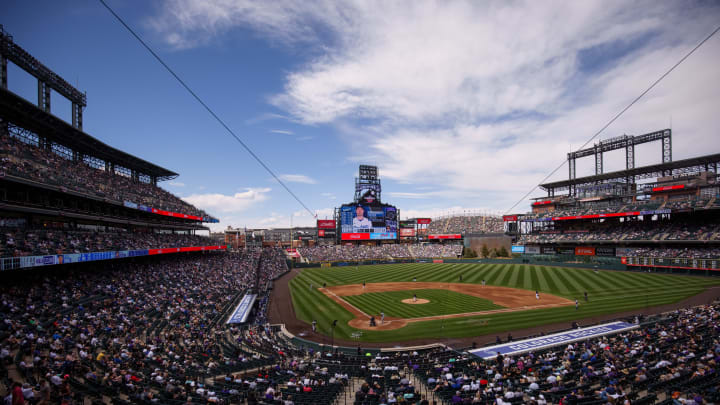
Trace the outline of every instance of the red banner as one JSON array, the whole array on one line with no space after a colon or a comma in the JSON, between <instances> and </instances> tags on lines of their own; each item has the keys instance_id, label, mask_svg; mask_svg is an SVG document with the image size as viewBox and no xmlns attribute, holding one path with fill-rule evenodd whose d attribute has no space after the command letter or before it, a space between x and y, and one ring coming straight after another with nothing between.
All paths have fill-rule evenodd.
<instances>
[{"instance_id":1,"label":"red banner","mask_svg":"<svg viewBox=\"0 0 720 405\"><path fill-rule=\"evenodd\" d=\"M575 250L575 255L595 256L595 248L591 247L576 247Z\"/></svg>"},{"instance_id":2,"label":"red banner","mask_svg":"<svg viewBox=\"0 0 720 405\"><path fill-rule=\"evenodd\" d=\"M336 221L334 220L317 220L317 228L320 229L335 229L336 227Z\"/></svg>"},{"instance_id":3,"label":"red banner","mask_svg":"<svg viewBox=\"0 0 720 405\"><path fill-rule=\"evenodd\" d=\"M417 218L417 224L430 224L431 222L431 218Z\"/></svg>"},{"instance_id":4,"label":"red banner","mask_svg":"<svg viewBox=\"0 0 720 405\"><path fill-rule=\"evenodd\" d=\"M443 259L433 259L433 263L444 263Z\"/></svg>"},{"instance_id":5,"label":"red banner","mask_svg":"<svg viewBox=\"0 0 720 405\"><path fill-rule=\"evenodd\" d=\"M400 236L403 237L414 237L415 235L415 229L409 228L400 228L399 233Z\"/></svg>"},{"instance_id":6,"label":"red banner","mask_svg":"<svg viewBox=\"0 0 720 405\"><path fill-rule=\"evenodd\" d=\"M676 190L683 189L685 188L685 185L681 184L680 185L676 185L659 187L655 187L651 190L654 192L660 192Z\"/></svg>"},{"instance_id":7,"label":"red banner","mask_svg":"<svg viewBox=\"0 0 720 405\"><path fill-rule=\"evenodd\" d=\"M460 234L430 234L429 236L428 234L428 239L462 239L462 235Z\"/></svg>"},{"instance_id":8,"label":"red banner","mask_svg":"<svg viewBox=\"0 0 720 405\"><path fill-rule=\"evenodd\" d=\"M507 222L510 221L516 221L518 220L518 216L516 215L505 215L507 216L503 216L503 221Z\"/></svg>"},{"instance_id":9,"label":"red banner","mask_svg":"<svg viewBox=\"0 0 720 405\"><path fill-rule=\"evenodd\" d=\"M627 263L627 257L621 257L621 263L626 265Z\"/></svg>"},{"instance_id":10,"label":"red banner","mask_svg":"<svg viewBox=\"0 0 720 405\"><path fill-rule=\"evenodd\" d=\"M172 253L187 252L202 251L223 250L227 248L227 246L223 245L221 246L207 246L185 247L171 248L151 249L147 250L149 255L167 254Z\"/></svg>"},{"instance_id":11,"label":"red banner","mask_svg":"<svg viewBox=\"0 0 720 405\"><path fill-rule=\"evenodd\" d=\"M544 205L550 204L554 202L551 200L546 200L544 201L537 201L532 204L533 206Z\"/></svg>"},{"instance_id":12,"label":"red banner","mask_svg":"<svg viewBox=\"0 0 720 405\"><path fill-rule=\"evenodd\" d=\"M369 240L370 238L370 233L343 233L341 237L342 240Z\"/></svg>"},{"instance_id":13,"label":"red banner","mask_svg":"<svg viewBox=\"0 0 720 405\"><path fill-rule=\"evenodd\" d=\"M160 215L168 216L177 218L181 218L202 221L203 219L202 217L184 214L152 208L152 213Z\"/></svg>"}]
</instances>

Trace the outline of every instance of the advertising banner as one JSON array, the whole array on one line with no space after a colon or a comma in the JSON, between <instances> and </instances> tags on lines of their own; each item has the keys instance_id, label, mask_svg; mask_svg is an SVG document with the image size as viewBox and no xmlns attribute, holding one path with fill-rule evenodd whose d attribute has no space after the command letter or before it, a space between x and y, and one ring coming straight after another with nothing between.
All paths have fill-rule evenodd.
<instances>
[{"instance_id":1,"label":"advertising banner","mask_svg":"<svg viewBox=\"0 0 720 405\"><path fill-rule=\"evenodd\" d=\"M429 236L428 234L428 239L462 239L462 235L460 234L430 234Z\"/></svg>"},{"instance_id":2,"label":"advertising banner","mask_svg":"<svg viewBox=\"0 0 720 405\"><path fill-rule=\"evenodd\" d=\"M416 229L408 228L401 228L399 233L401 237L413 237L416 235L415 230Z\"/></svg>"},{"instance_id":3,"label":"advertising banner","mask_svg":"<svg viewBox=\"0 0 720 405\"><path fill-rule=\"evenodd\" d=\"M171 253L199 251L207 251L224 249L228 246L200 246L196 247L188 247L157 249L146 249L118 251L91 252L87 253L75 253L54 255L32 256L19 257L19 266L13 266L13 268L27 268L60 264L73 263L78 263L94 261L115 259L150 255Z\"/></svg>"},{"instance_id":4,"label":"advertising banner","mask_svg":"<svg viewBox=\"0 0 720 405\"><path fill-rule=\"evenodd\" d=\"M615 256L616 252L614 247L597 247L595 250L595 255L600 256Z\"/></svg>"},{"instance_id":5,"label":"advertising banner","mask_svg":"<svg viewBox=\"0 0 720 405\"><path fill-rule=\"evenodd\" d=\"M558 255L574 255L575 253L575 249L571 247L566 248L562 248L560 247L556 249Z\"/></svg>"},{"instance_id":6,"label":"advertising banner","mask_svg":"<svg viewBox=\"0 0 720 405\"><path fill-rule=\"evenodd\" d=\"M370 233L343 233L341 239L344 240L370 240Z\"/></svg>"},{"instance_id":7,"label":"advertising banner","mask_svg":"<svg viewBox=\"0 0 720 405\"><path fill-rule=\"evenodd\" d=\"M419 224L426 225L431 223L431 218L417 218L417 224Z\"/></svg>"},{"instance_id":8,"label":"advertising banner","mask_svg":"<svg viewBox=\"0 0 720 405\"><path fill-rule=\"evenodd\" d=\"M503 221L507 222L511 222L519 220L517 215L506 215L504 216L503 217Z\"/></svg>"},{"instance_id":9,"label":"advertising banner","mask_svg":"<svg viewBox=\"0 0 720 405\"><path fill-rule=\"evenodd\" d=\"M515 245L511 246L511 252L514 253L524 253L525 251L525 247L523 246L522 246Z\"/></svg>"},{"instance_id":10,"label":"advertising banner","mask_svg":"<svg viewBox=\"0 0 720 405\"><path fill-rule=\"evenodd\" d=\"M542 254L545 254L554 255L556 252L554 247L542 247L541 250Z\"/></svg>"},{"instance_id":11,"label":"advertising banner","mask_svg":"<svg viewBox=\"0 0 720 405\"><path fill-rule=\"evenodd\" d=\"M525 254L540 254L540 247L538 246L525 246Z\"/></svg>"},{"instance_id":12,"label":"advertising banner","mask_svg":"<svg viewBox=\"0 0 720 405\"><path fill-rule=\"evenodd\" d=\"M403 220L399 222L400 229L401 228L415 228L415 221L405 220Z\"/></svg>"},{"instance_id":13,"label":"advertising banner","mask_svg":"<svg viewBox=\"0 0 720 405\"><path fill-rule=\"evenodd\" d=\"M685 185L681 184L680 185L676 185L659 187L655 187L651 190L654 192L662 192L676 190L680 190L685 188Z\"/></svg>"},{"instance_id":14,"label":"advertising banner","mask_svg":"<svg viewBox=\"0 0 720 405\"><path fill-rule=\"evenodd\" d=\"M595 248L591 247L576 247L575 250L575 255L580 256L592 256L596 254L595 252L596 252Z\"/></svg>"},{"instance_id":15,"label":"advertising banner","mask_svg":"<svg viewBox=\"0 0 720 405\"><path fill-rule=\"evenodd\" d=\"M535 206L551 204L553 202L550 200L547 200L543 201L538 201L533 203L532 205Z\"/></svg>"},{"instance_id":16,"label":"advertising banner","mask_svg":"<svg viewBox=\"0 0 720 405\"><path fill-rule=\"evenodd\" d=\"M334 220L317 220L317 228L320 229L335 229L336 227L336 221Z\"/></svg>"}]
</instances>

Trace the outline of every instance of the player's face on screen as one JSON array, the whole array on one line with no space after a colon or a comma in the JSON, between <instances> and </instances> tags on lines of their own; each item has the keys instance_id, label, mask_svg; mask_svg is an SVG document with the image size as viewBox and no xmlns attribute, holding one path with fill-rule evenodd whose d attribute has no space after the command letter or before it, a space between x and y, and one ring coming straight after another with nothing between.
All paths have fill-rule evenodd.
<instances>
[{"instance_id":1,"label":"player's face on screen","mask_svg":"<svg viewBox=\"0 0 720 405\"><path fill-rule=\"evenodd\" d=\"M357 206L356 209L356 218L362 219L364 215L364 211L362 207L361 206Z\"/></svg>"}]
</instances>

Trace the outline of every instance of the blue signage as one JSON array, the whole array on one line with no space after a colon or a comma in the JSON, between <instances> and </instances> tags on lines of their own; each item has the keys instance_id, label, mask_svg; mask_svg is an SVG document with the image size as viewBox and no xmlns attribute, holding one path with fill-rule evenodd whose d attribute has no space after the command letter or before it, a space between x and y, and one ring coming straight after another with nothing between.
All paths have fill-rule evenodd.
<instances>
[{"instance_id":1,"label":"blue signage","mask_svg":"<svg viewBox=\"0 0 720 405\"><path fill-rule=\"evenodd\" d=\"M255 294L246 294L240 302L226 323L229 324L244 323L247 319L250 313L250 311L256 299L257 295Z\"/></svg>"},{"instance_id":2,"label":"blue signage","mask_svg":"<svg viewBox=\"0 0 720 405\"><path fill-rule=\"evenodd\" d=\"M542 349L609 334L617 333L637 328L637 325L624 322L613 322L608 324L576 329L570 331L558 333L541 337L486 347L470 351L471 354L484 359L491 359L496 357L498 353L505 355L513 355Z\"/></svg>"},{"instance_id":3,"label":"blue signage","mask_svg":"<svg viewBox=\"0 0 720 405\"><path fill-rule=\"evenodd\" d=\"M523 246L511 246L511 252L514 253L524 253L525 251L525 247Z\"/></svg>"}]
</instances>

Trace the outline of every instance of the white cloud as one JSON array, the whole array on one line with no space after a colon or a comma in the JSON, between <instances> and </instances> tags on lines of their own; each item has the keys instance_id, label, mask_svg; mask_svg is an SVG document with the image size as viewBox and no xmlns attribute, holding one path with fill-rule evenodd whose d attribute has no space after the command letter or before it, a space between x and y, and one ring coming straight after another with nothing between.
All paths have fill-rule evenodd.
<instances>
[{"instance_id":1,"label":"white cloud","mask_svg":"<svg viewBox=\"0 0 720 405\"><path fill-rule=\"evenodd\" d=\"M248 188L243 192L239 192L232 195L226 195L219 193L195 194L182 198L186 201L208 212L235 213L244 211L256 204L264 201L268 199L268 193L272 190L269 188Z\"/></svg>"},{"instance_id":2,"label":"white cloud","mask_svg":"<svg viewBox=\"0 0 720 405\"><path fill-rule=\"evenodd\" d=\"M279 134L292 135L295 133L293 132L288 130L284 130L274 129L272 130L271 130L268 132Z\"/></svg>"},{"instance_id":3,"label":"white cloud","mask_svg":"<svg viewBox=\"0 0 720 405\"><path fill-rule=\"evenodd\" d=\"M322 194L321 192L321 196L325 197L331 200L336 200L337 197L336 196L334 193L327 192L323 192Z\"/></svg>"},{"instance_id":4,"label":"white cloud","mask_svg":"<svg viewBox=\"0 0 720 405\"><path fill-rule=\"evenodd\" d=\"M315 180L305 175L299 174L282 174L278 177L282 180L288 182L300 183L309 184L316 184Z\"/></svg>"},{"instance_id":5,"label":"white cloud","mask_svg":"<svg viewBox=\"0 0 720 405\"><path fill-rule=\"evenodd\" d=\"M296 138L297 141L308 141L314 139L314 137L312 136L301 136Z\"/></svg>"},{"instance_id":6,"label":"white cloud","mask_svg":"<svg viewBox=\"0 0 720 405\"><path fill-rule=\"evenodd\" d=\"M174 181L170 181L169 183L168 181L168 185L176 187L185 187L185 184L181 182Z\"/></svg>"},{"instance_id":7,"label":"white cloud","mask_svg":"<svg viewBox=\"0 0 720 405\"><path fill-rule=\"evenodd\" d=\"M287 112L296 121L308 124L331 124L360 154L349 159L378 162L384 177L403 184L430 185L450 199L471 199L496 208L507 208L562 161L570 149L578 147L715 27L720 10L716 3L594 1L572 2L471 2L401 2L371 1L325 2L226 0L168 0L160 15L153 20L153 26L172 46L183 47L205 43L237 26L248 27L279 44L305 45L310 56L305 64L287 74L283 92L271 98L271 103ZM720 87L716 66L720 63L720 37L714 37L603 134L600 139L625 134L639 134L667 127L672 117L674 159L720 151L720 115L717 110ZM659 153L637 155L637 165L657 162ZM578 176L590 174L592 164L579 162ZM617 167L619 158L613 154L607 156L606 167ZM396 192L396 198L417 198L422 193ZM567 178L566 166L551 179ZM528 209L525 202L516 211Z\"/></svg>"}]
</instances>

